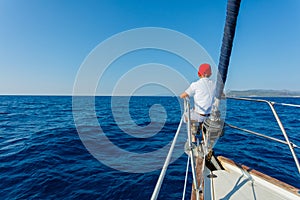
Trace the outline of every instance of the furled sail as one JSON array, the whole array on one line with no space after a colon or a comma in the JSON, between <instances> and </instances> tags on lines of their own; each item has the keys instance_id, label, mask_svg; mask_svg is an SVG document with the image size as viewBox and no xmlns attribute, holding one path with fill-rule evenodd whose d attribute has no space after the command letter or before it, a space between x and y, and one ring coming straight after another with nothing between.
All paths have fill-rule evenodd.
<instances>
[{"instance_id":1,"label":"furled sail","mask_svg":"<svg viewBox=\"0 0 300 200\"><path fill-rule=\"evenodd\" d=\"M211 116L205 120L203 127L203 131L205 135L204 139L207 147L208 152L211 150L222 133L224 121L221 119L221 115L219 109L220 102L222 97L223 93L224 86L226 81L229 64L233 43L236 27L237 19L239 11L240 5L241 0L228 0L226 18L220 56L218 67L218 74L216 86L216 90L214 102L212 110Z\"/></svg>"}]
</instances>

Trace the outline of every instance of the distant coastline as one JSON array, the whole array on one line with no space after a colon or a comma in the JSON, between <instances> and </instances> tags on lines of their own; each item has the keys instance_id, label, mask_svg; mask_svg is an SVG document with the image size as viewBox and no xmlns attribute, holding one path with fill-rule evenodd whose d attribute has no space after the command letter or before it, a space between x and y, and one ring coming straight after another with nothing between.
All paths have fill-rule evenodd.
<instances>
[{"instance_id":1,"label":"distant coastline","mask_svg":"<svg viewBox=\"0 0 300 200\"><path fill-rule=\"evenodd\" d=\"M291 97L300 98L300 91L280 90L276 90L256 89L252 89L248 90L228 90L225 94L227 95L225 96L238 97ZM0 94L0 96L46 96L69 97L73 97L73 95L71 94ZM177 97L173 94L169 93L161 93L157 94L143 94L125 95L123 94L115 95L113 96L126 97L130 96L157 97ZM74 96L79 96L88 97L95 96L99 97L104 96L111 97L111 95L105 94L95 94L93 95L83 94L81 95L76 95Z\"/></svg>"},{"instance_id":2,"label":"distant coastline","mask_svg":"<svg viewBox=\"0 0 300 200\"><path fill-rule=\"evenodd\" d=\"M228 96L239 97L278 97L300 97L300 91L279 90L274 90L256 89L252 89L250 90L229 90L226 95Z\"/></svg>"}]
</instances>

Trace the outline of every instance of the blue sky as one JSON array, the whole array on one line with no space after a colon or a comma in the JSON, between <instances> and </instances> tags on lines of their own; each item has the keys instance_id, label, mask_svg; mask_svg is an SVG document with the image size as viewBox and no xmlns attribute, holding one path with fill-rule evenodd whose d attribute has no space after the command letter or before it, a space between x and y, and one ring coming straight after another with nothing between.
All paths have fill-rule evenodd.
<instances>
[{"instance_id":1,"label":"blue sky","mask_svg":"<svg viewBox=\"0 0 300 200\"><path fill-rule=\"evenodd\" d=\"M84 60L97 45L112 36L126 30L144 27L159 27L171 29L182 33L192 38L204 47L217 65L218 62L225 20L226 0L199 0L195 1L163 0L150 0L146 1L134 0L89 0L85 1L57 0L0 0L0 94L72 94L74 82L78 71ZM266 0L262 1L242 0L236 34L226 86L226 90L261 89L286 89L299 91L300 59L300 0ZM153 62L165 64L178 69L176 65L184 61L172 60L173 56L149 51L128 58L118 65L127 65L127 70L139 64ZM105 90L114 84L112 80L106 77L101 87ZM196 75L190 72L185 72L186 79L190 82L196 79ZM111 73L108 77L121 71L117 66L111 68ZM139 62L132 62L132 60L139 60Z\"/></svg>"}]
</instances>

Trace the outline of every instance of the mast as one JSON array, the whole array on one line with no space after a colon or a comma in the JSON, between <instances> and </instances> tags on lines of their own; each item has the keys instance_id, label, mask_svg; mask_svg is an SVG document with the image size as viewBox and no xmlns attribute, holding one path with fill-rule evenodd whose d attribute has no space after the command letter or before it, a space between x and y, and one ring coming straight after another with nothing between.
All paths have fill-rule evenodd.
<instances>
[{"instance_id":1,"label":"mast","mask_svg":"<svg viewBox=\"0 0 300 200\"><path fill-rule=\"evenodd\" d=\"M219 61L218 68L219 76L217 77L216 96L217 99L221 99L221 97L223 93L224 86L226 81L229 64L235 33L236 28L237 18L239 12L240 4L241 0L228 0L226 20L224 30L222 44Z\"/></svg>"},{"instance_id":2,"label":"mast","mask_svg":"<svg viewBox=\"0 0 300 200\"><path fill-rule=\"evenodd\" d=\"M196 167L197 176L200 187L201 186L203 181L202 177L204 176L204 168L205 162L210 162L213 147L216 142L221 135L223 130L224 121L221 120L221 115L219 110L219 106L223 93L224 86L226 81L229 63L232 49L236 26L239 9L241 0L228 0L227 5L226 19L223 36L220 57L218 67L218 71L219 73L217 79L216 92L213 106L211 116L204 121L202 129L203 139L202 147L203 151L203 158L197 156L196 161L197 164ZM205 199L205 194L199 195L196 193L204 188L202 187L197 190L193 189L192 191L191 200L196 200L200 196Z\"/></svg>"},{"instance_id":3,"label":"mast","mask_svg":"<svg viewBox=\"0 0 300 200\"><path fill-rule=\"evenodd\" d=\"M221 115L219 110L219 106L223 93L224 86L226 81L229 64L235 33L237 21L240 5L241 0L228 0L227 6L226 19L223 36L221 49L218 67L218 73L214 103L212 107L212 111L211 116L204 121L203 127L203 132L205 136L204 139L204 145L206 143L207 153L211 151L214 145L222 133L224 123L221 119Z\"/></svg>"}]
</instances>

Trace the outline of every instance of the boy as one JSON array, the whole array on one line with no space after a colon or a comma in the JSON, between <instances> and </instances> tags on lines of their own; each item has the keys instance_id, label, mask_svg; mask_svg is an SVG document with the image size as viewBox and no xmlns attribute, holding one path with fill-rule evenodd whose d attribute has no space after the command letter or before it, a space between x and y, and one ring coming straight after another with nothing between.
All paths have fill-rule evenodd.
<instances>
[{"instance_id":1,"label":"boy","mask_svg":"<svg viewBox=\"0 0 300 200\"><path fill-rule=\"evenodd\" d=\"M200 123L200 128L202 123L210 114L212 106L214 94L214 84L209 78L212 74L210 65L206 63L199 65L198 75L200 79L197 81L192 83L180 96L180 98L194 97L194 109L192 109L190 114L191 118L190 117L191 121ZM195 139L193 136L193 141L194 143Z\"/></svg>"}]
</instances>

